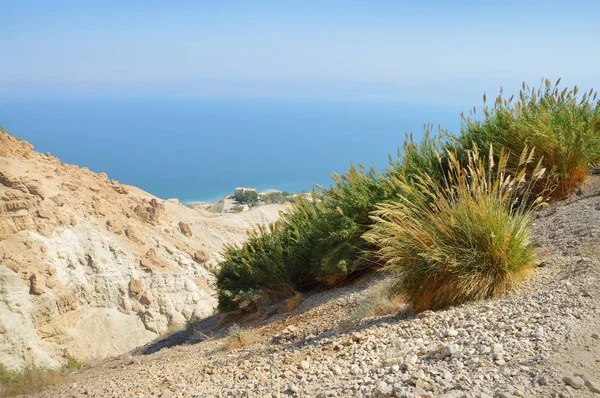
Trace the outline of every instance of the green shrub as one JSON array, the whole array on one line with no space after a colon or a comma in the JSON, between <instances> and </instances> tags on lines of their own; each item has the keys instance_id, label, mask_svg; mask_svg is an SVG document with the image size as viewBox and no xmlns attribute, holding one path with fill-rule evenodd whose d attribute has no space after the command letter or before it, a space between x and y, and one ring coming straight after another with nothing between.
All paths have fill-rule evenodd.
<instances>
[{"instance_id":1,"label":"green shrub","mask_svg":"<svg viewBox=\"0 0 600 398\"><path fill-rule=\"evenodd\" d=\"M275 298L285 298L319 285L334 286L355 273L377 268L381 265L372 254L375 247L362 237L373 222L369 215L378 203L392 199L398 194L397 186L389 183L393 175L417 173L422 167L441 176L437 153L443 146L441 138L430 139L427 129L425 139L417 145L409 136L405 142L402 160L394 161L390 158L390 164L383 174L372 168L368 170L361 165L357 168L353 166L344 174L332 176L335 185L327 189L319 188L321 192L312 191L312 201L298 196L291 212L269 228L250 233L248 240L240 247L227 245L217 276L217 286L219 290L219 309L224 310L234 309L260 295Z\"/></svg>"},{"instance_id":2,"label":"green shrub","mask_svg":"<svg viewBox=\"0 0 600 398\"><path fill-rule=\"evenodd\" d=\"M480 241L466 252L453 249L452 243L459 236L438 236L430 229L459 219L465 224L462 238L474 237L483 239L485 233L504 234L515 258L532 253L528 247L519 255L519 242L526 246L527 236L518 233L538 204L527 200L528 195L560 198L574 191L585 179L588 166L600 162L600 108L593 90L578 98L578 89L561 91L545 80L543 89L531 89L525 84L517 102L498 97L492 109L484 108L485 119L464 118L460 137L451 137L443 130L438 138L429 138L430 126L426 126L425 138L418 143L408 136L396 161L392 158L384 171L351 166L343 175L333 174L333 186L313 192L313 200L297 199L290 212L270 228L252 234L242 247L227 246L217 277L220 309L234 309L251 302L258 297L285 298L320 285L331 287L341 283L357 273L379 268L391 260L385 256L386 245L374 235L385 223L385 211L408 211L401 207L402 203L419 203L434 206L455 206L445 212L429 213L423 208L420 216L412 206L410 217L438 217L398 232L399 236L414 238L395 244L399 254L404 249L409 257L416 255L412 246L425 243L415 240L419 233L425 237L448 240L439 255L463 261L463 257L484 258L488 250L501 250L494 246L484 247ZM468 274L463 285L450 286L447 291L454 299L446 297L417 300L436 306L495 295L511 287L519 271L510 271L503 280L500 273L489 277L486 285L476 273ZM490 156L477 159L477 173L484 171L489 185L471 185L466 178L480 178L479 174L470 174L477 148L493 148ZM370 235L374 211L378 211L377 225ZM443 286L432 288L432 295L443 295ZM497 198L500 193L509 193L510 200ZM524 175L537 177L527 182L522 180ZM496 232L490 220L498 221ZM503 184L512 182L507 192ZM471 228L478 221L481 229ZM482 198L478 204L473 200L476 196ZM474 284L468 290L467 279Z\"/></svg>"},{"instance_id":3,"label":"green shrub","mask_svg":"<svg viewBox=\"0 0 600 398\"><path fill-rule=\"evenodd\" d=\"M224 249L224 259L217 274L219 310L229 310L237 308L242 304L250 302L254 297L265 294L271 297L284 298L298 290L305 290L313 279L307 265L310 258L310 249L313 243L316 221L319 213L319 207L315 200L311 201L299 198L292 213L286 214L278 221L266 227L261 227L250 233L245 243L241 246L227 245Z\"/></svg>"},{"instance_id":4,"label":"green shrub","mask_svg":"<svg viewBox=\"0 0 600 398\"><path fill-rule=\"evenodd\" d=\"M250 190L246 190L234 196L235 199L238 203L243 204L248 204L253 207L257 205L258 199L258 194L256 191Z\"/></svg>"},{"instance_id":5,"label":"green shrub","mask_svg":"<svg viewBox=\"0 0 600 398\"><path fill-rule=\"evenodd\" d=\"M510 157L501 151L496 165L491 146L488 158L481 158L476 147L467 153L467 163L462 165L455 152L447 151L448 168L443 187L426 172L417 173L411 180L404 174L391 181L402 193L397 200L379 204L373 216L375 223L364 238L379 247L377 253L387 267L397 273L397 288L405 297L414 312L460 304L466 301L495 297L511 289L530 272L534 264L534 251L530 240L531 230L530 223L532 210L541 203L540 197L530 201L529 205L523 207L523 202L529 199L528 182L539 180L543 175L543 169L539 163L531 168L531 174L525 174L533 160L531 151L524 151L517 162L516 179L505 173Z\"/></svg>"},{"instance_id":6,"label":"green shrub","mask_svg":"<svg viewBox=\"0 0 600 398\"><path fill-rule=\"evenodd\" d=\"M505 148L512 154L514 160L527 147L535 149L536 158L541 160L547 171L545 179L540 181L538 192L543 191L548 185L551 189L551 197L562 198L574 192L584 181L588 173L588 166L600 162L600 108L596 93L592 89L579 98L577 85L571 90L559 88L560 79L553 86L549 80L543 81L542 88L531 88L524 83L517 102L513 102L513 97L503 100L502 95L498 96L491 110L484 106L485 119L463 118L462 135L458 138L462 146L468 149L474 144L480 148L486 148L492 145L498 150ZM509 164L509 169L517 166Z\"/></svg>"}]
</instances>

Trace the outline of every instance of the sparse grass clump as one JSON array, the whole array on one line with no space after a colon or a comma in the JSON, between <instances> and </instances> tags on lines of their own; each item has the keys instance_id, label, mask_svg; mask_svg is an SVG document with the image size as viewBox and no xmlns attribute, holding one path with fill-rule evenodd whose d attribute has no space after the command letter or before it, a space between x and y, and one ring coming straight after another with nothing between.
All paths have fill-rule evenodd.
<instances>
[{"instance_id":1,"label":"sparse grass clump","mask_svg":"<svg viewBox=\"0 0 600 398\"><path fill-rule=\"evenodd\" d=\"M350 328L355 326L365 319L377 316L394 315L404 309L405 303L401 295L400 296L391 284L387 282L384 282L371 289L367 295L359 300L353 310L349 313L347 318L340 323L340 326L344 328Z\"/></svg>"},{"instance_id":2,"label":"sparse grass clump","mask_svg":"<svg viewBox=\"0 0 600 398\"><path fill-rule=\"evenodd\" d=\"M253 331L243 328L236 324L234 324L229 328L225 348L227 351L231 351L243 348L251 345L255 343L259 338L258 334Z\"/></svg>"},{"instance_id":3,"label":"sparse grass clump","mask_svg":"<svg viewBox=\"0 0 600 398\"><path fill-rule=\"evenodd\" d=\"M289 313L293 311L297 308L298 308L301 303L303 299L303 297L301 293L300 292L296 292L292 297L286 300L285 301L285 306L284 308L285 312Z\"/></svg>"},{"instance_id":4,"label":"sparse grass clump","mask_svg":"<svg viewBox=\"0 0 600 398\"><path fill-rule=\"evenodd\" d=\"M51 386L65 383L69 381L64 372L60 370L54 370L43 368L38 368L28 367L18 371L12 371L7 369L4 365L0 364L0 397L8 397L12 396L33 394Z\"/></svg>"},{"instance_id":5,"label":"sparse grass clump","mask_svg":"<svg viewBox=\"0 0 600 398\"><path fill-rule=\"evenodd\" d=\"M85 364L85 362L78 359L72 356L68 355L67 358L67 362L63 367L64 370L78 370L82 369Z\"/></svg>"},{"instance_id":6,"label":"sparse grass clump","mask_svg":"<svg viewBox=\"0 0 600 398\"><path fill-rule=\"evenodd\" d=\"M476 148L467 153L467 165L461 165L455 153L448 152L449 167L443 188L425 172L415 175L412 179L402 176L390 182L399 186L402 192L397 201L379 204L373 216L375 223L371 231L364 235L366 239L379 247L378 254L388 267L397 273L397 290L404 295L413 312L441 308L469 301L496 297L515 287L533 269L535 256L531 241L531 213L541 202L539 198L528 202L528 191L521 188L542 177L543 171L539 164L533 167L531 175L526 173L533 158L533 152L525 150L519 159L515 178L505 172L510 157L501 151L498 164L494 164L492 147L488 158L481 158Z\"/></svg>"},{"instance_id":7,"label":"sparse grass clump","mask_svg":"<svg viewBox=\"0 0 600 398\"><path fill-rule=\"evenodd\" d=\"M481 121L473 118L464 119L460 141L465 148L470 148L474 142L479 148L486 148L492 145L498 150L504 149L510 151L515 161L526 147L535 149L536 157L541 160L547 171L544 179L539 182L539 192L547 186L553 188L547 194L556 199L564 198L574 192L586 180L589 166L598 164L600 160L600 109L597 93L591 90L579 98L577 85L572 90L559 88L560 78L553 86L549 80L544 80L541 88L531 88L524 83L517 102L513 102L513 96L506 100L499 95L491 109L484 107L485 118ZM508 168L513 168L517 165L509 163Z\"/></svg>"}]
</instances>

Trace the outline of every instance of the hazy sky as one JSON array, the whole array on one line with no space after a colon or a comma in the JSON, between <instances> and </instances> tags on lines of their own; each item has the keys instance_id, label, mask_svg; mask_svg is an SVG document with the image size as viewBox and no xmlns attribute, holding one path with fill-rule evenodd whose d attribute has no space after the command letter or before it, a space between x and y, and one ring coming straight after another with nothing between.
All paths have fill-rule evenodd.
<instances>
[{"instance_id":1,"label":"hazy sky","mask_svg":"<svg viewBox=\"0 0 600 398\"><path fill-rule=\"evenodd\" d=\"M376 99L444 103L480 98L484 90L496 94L500 86L515 88L523 80L536 84L542 76L554 79L561 77L567 84L600 87L600 1L533 2L507 1L207 1L27 1L0 0L0 95L116 95L241 96L342 99Z\"/></svg>"}]
</instances>

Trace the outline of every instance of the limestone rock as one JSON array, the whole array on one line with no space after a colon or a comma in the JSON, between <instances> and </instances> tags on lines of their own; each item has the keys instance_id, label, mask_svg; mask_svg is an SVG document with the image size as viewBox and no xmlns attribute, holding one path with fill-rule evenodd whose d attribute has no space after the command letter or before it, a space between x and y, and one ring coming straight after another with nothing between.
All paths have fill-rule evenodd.
<instances>
[{"instance_id":1,"label":"limestone rock","mask_svg":"<svg viewBox=\"0 0 600 398\"><path fill-rule=\"evenodd\" d=\"M195 261L202 264L208 261L210 257L209 256L204 250L200 249L194 252L192 257L194 260Z\"/></svg>"},{"instance_id":2,"label":"limestone rock","mask_svg":"<svg viewBox=\"0 0 600 398\"><path fill-rule=\"evenodd\" d=\"M456 355L460 350L459 346L455 344L451 344L444 347L441 353L443 358L444 358Z\"/></svg>"},{"instance_id":3,"label":"limestone rock","mask_svg":"<svg viewBox=\"0 0 600 398\"><path fill-rule=\"evenodd\" d=\"M300 368L304 370L308 370L310 367L310 363L308 361L304 360L300 362Z\"/></svg>"},{"instance_id":4,"label":"limestone rock","mask_svg":"<svg viewBox=\"0 0 600 398\"><path fill-rule=\"evenodd\" d=\"M129 291L132 296L140 296L144 291L144 285L142 280L140 280L132 279L129 283Z\"/></svg>"},{"instance_id":5,"label":"limestone rock","mask_svg":"<svg viewBox=\"0 0 600 398\"><path fill-rule=\"evenodd\" d=\"M137 215L140 220L146 223L152 224L156 225L159 221L160 217L164 210L164 205L153 198L149 201L148 205L142 204L138 204L133 210L135 215Z\"/></svg>"},{"instance_id":6,"label":"limestone rock","mask_svg":"<svg viewBox=\"0 0 600 398\"><path fill-rule=\"evenodd\" d=\"M30 293L35 295L39 295L43 294L45 290L45 286L43 277L42 277L37 274L33 274L29 279L30 283Z\"/></svg>"},{"instance_id":7,"label":"limestone rock","mask_svg":"<svg viewBox=\"0 0 600 398\"><path fill-rule=\"evenodd\" d=\"M593 380L588 379L585 381L585 385L588 389L590 391L594 393L600 394L600 383Z\"/></svg>"},{"instance_id":8,"label":"limestone rock","mask_svg":"<svg viewBox=\"0 0 600 398\"><path fill-rule=\"evenodd\" d=\"M276 220L284 206L262 207L253 211L223 216L216 220L211 216L184 206L165 205L162 201L139 189L108 180L106 174L96 174L84 168L61 164L58 159L34 152L30 145L0 131L0 314L1 326L0 339L1 363L12 369L34 366L59 367L64 361L65 351L77 358L101 358L118 355L145 344L166 332L170 324L181 325L185 320L210 315L217 304L212 289L215 277L207 270L205 258L218 258L224 244L243 242L249 228ZM182 221L194 231L194 236L182 242L181 235L163 232Z\"/></svg>"},{"instance_id":9,"label":"limestone rock","mask_svg":"<svg viewBox=\"0 0 600 398\"><path fill-rule=\"evenodd\" d=\"M187 237L191 237L193 235L190 227L189 224L185 223L181 221L178 225L182 234Z\"/></svg>"},{"instance_id":10,"label":"limestone rock","mask_svg":"<svg viewBox=\"0 0 600 398\"><path fill-rule=\"evenodd\" d=\"M50 219L52 216L52 214L47 211L42 209L38 209L37 212L37 216L40 218L46 219Z\"/></svg>"},{"instance_id":11,"label":"limestone rock","mask_svg":"<svg viewBox=\"0 0 600 398\"><path fill-rule=\"evenodd\" d=\"M577 376L572 376L568 375L570 376L564 376L562 379L563 382L568 385L575 389L581 389L584 387L585 383L583 379Z\"/></svg>"},{"instance_id":12,"label":"limestone rock","mask_svg":"<svg viewBox=\"0 0 600 398\"><path fill-rule=\"evenodd\" d=\"M153 294L149 292L146 292L142 294L140 298L140 303L141 303L146 306L150 306L153 302L154 300Z\"/></svg>"}]
</instances>

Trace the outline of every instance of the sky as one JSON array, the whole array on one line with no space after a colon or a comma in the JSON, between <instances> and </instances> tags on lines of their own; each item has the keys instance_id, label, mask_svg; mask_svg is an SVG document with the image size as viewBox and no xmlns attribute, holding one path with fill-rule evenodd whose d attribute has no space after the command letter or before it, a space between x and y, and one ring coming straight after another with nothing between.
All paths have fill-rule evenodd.
<instances>
[{"instance_id":1,"label":"sky","mask_svg":"<svg viewBox=\"0 0 600 398\"><path fill-rule=\"evenodd\" d=\"M485 91L496 94L501 86L518 88L522 81L535 84L545 77L584 87L600 87L599 67L600 63L600 2L594 1L379 1L173 1L59 1L0 0L0 96L76 96L80 95L311 98L334 100L378 100L427 103L471 103Z\"/></svg>"}]
</instances>

